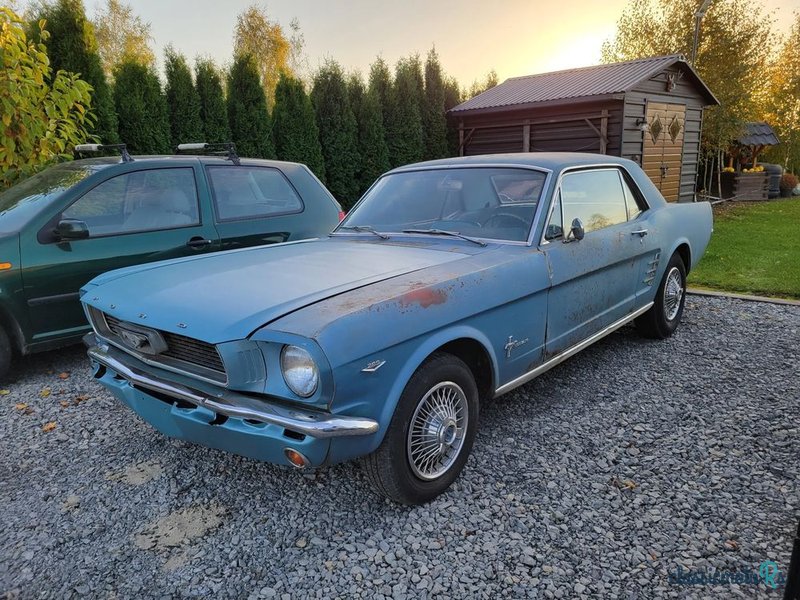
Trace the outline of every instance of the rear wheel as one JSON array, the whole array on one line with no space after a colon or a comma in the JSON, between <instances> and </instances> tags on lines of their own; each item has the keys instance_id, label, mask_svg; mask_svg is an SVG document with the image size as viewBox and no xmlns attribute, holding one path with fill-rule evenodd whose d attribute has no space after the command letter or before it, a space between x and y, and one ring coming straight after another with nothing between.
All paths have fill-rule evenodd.
<instances>
[{"instance_id":1,"label":"rear wheel","mask_svg":"<svg viewBox=\"0 0 800 600\"><path fill-rule=\"evenodd\" d=\"M643 315L636 319L636 326L644 336L657 339L664 339L672 335L680 323L685 303L686 275L686 269L681 257L676 253L670 259L656 294L654 305Z\"/></svg>"},{"instance_id":2,"label":"rear wheel","mask_svg":"<svg viewBox=\"0 0 800 600\"><path fill-rule=\"evenodd\" d=\"M8 372L10 367L12 356L12 348L8 335L2 326L0 326L0 381L4 379Z\"/></svg>"},{"instance_id":3,"label":"rear wheel","mask_svg":"<svg viewBox=\"0 0 800 600\"><path fill-rule=\"evenodd\" d=\"M477 428L478 410L478 391L473 375L464 362L449 354L437 353L425 362L412 376L403 392L381 446L372 454L363 459L363 467L376 492L394 501L408 505L421 504L431 500L445 491L459 475L470 453Z\"/></svg>"}]
</instances>

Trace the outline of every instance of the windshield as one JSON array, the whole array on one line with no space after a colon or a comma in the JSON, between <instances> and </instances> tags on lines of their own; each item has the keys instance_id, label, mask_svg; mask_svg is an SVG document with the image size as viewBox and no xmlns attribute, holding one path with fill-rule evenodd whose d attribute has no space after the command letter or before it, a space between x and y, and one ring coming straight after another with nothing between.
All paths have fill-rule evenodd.
<instances>
[{"instance_id":1,"label":"windshield","mask_svg":"<svg viewBox=\"0 0 800 600\"><path fill-rule=\"evenodd\" d=\"M466 167L402 172L388 175L380 179L342 223L339 230L358 231L359 227L385 233L432 229L453 232L472 237L508 241L527 241L546 176L544 172L518 168Z\"/></svg>"},{"instance_id":2,"label":"windshield","mask_svg":"<svg viewBox=\"0 0 800 600\"><path fill-rule=\"evenodd\" d=\"M91 167L84 164L64 163L45 170L24 180L0 194L0 231L16 231L24 225L53 199L90 175L97 170L98 166Z\"/></svg>"}]
</instances>

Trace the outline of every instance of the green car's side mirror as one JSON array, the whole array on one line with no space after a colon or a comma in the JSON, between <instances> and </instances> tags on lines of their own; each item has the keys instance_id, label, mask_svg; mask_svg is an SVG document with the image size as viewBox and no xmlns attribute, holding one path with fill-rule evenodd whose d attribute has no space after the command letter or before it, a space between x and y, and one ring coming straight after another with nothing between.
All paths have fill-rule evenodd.
<instances>
[{"instance_id":1,"label":"green car's side mirror","mask_svg":"<svg viewBox=\"0 0 800 600\"><path fill-rule=\"evenodd\" d=\"M54 232L57 237L63 241L75 240L88 238L90 234L87 224L83 221L75 219L66 218L59 221Z\"/></svg>"}]
</instances>

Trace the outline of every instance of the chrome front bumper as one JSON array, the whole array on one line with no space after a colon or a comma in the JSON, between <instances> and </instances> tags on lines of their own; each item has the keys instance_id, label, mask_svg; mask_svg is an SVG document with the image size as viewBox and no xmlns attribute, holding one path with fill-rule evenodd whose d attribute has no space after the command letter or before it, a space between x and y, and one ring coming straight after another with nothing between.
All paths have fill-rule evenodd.
<instances>
[{"instance_id":1,"label":"chrome front bumper","mask_svg":"<svg viewBox=\"0 0 800 600\"><path fill-rule=\"evenodd\" d=\"M129 355L108 345L92 333L84 337L84 342L88 347L88 357L102 368L108 369L127 381L133 387L145 391L153 391L173 399L202 407L224 416L278 425L288 430L320 439L345 436L356 436L374 434L378 429L378 422L368 418L340 416L304 408L292 408L255 398L232 391L203 384L183 383L177 380L186 378L148 366Z\"/></svg>"}]
</instances>

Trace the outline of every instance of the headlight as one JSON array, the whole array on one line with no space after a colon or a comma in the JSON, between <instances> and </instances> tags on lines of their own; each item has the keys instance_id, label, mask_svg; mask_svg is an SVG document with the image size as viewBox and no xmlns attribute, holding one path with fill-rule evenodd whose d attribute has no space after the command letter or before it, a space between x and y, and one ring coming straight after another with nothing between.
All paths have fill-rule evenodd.
<instances>
[{"instance_id":1,"label":"headlight","mask_svg":"<svg viewBox=\"0 0 800 600\"><path fill-rule=\"evenodd\" d=\"M288 345L283 348L281 355L281 368L284 380L289 388L300 397L307 398L315 392L319 379L319 371L309 352L298 346Z\"/></svg>"}]
</instances>

